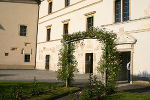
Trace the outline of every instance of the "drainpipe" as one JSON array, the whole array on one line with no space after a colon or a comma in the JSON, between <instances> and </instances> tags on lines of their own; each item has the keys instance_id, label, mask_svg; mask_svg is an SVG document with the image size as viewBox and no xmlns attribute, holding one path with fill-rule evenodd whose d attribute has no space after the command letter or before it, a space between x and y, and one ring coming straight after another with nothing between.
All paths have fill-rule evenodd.
<instances>
[{"instance_id":1,"label":"drainpipe","mask_svg":"<svg viewBox=\"0 0 150 100\"><path fill-rule=\"evenodd\" d=\"M39 9L40 7L39 6L41 2L40 0L37 1L38 5L38 10L37 23L37 30L36 34L37 32L36 37L36 41L35 54L35 64L34 69L36 69L36 63L37 51L37 44L38 32L38 28L39 16Z\"/></svg>"}]
</instances>

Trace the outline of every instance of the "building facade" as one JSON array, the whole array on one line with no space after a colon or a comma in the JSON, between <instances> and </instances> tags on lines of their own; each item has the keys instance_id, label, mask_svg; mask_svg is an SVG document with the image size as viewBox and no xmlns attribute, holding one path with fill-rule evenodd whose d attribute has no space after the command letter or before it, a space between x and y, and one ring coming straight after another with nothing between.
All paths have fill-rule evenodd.
<instances>
[{"instance_id":1,"label":"building facade","mask_svg":"<svg viewBox=\"0 0 150 100\"><path fill-rule=\"evenodd\" d=\"M59 51L61 47L61 43L60 42L62 38L63 34L73 34L74 32L85 31L93 27L104 28L109 31L113 31L113 32L117 33L117 50L119 51L122 58L121 74L119 78L121 80L126 80L128 77L126 65L130 62L130 81L137 80L143 80L147 79L150 75L150 60L149 62L150 55L149 50L150 52L150 39L149 41L150 33L150 1L148 0L140 1L142 0L43 0L40 5L39 21L38 32L37 55L36 62L37 63L36 68L45 70L45 69L57 71L59 67L57 66L59 55ZM75 56L78 63L78 66L77 66L79 73L89 73L91 72L97 74L97 65L100 58L102 54L101 45L97 40L93 39L85 39L80 41L80 43L76 44L76 49Z\"/></svg>"},{"instance_id":2,"label":"building facade","mask_svg":"<svg viewBox=\"0 0 150 100\"><path fill-rule=\"evenodd\" d=\"M1 11L0 18L0 69L33 69L35 68L35 64L36 46L36 37L37 31L38 13L38 9L39 1L37 0L0 0L0 13Z\"/></svg>"}]
</instances>

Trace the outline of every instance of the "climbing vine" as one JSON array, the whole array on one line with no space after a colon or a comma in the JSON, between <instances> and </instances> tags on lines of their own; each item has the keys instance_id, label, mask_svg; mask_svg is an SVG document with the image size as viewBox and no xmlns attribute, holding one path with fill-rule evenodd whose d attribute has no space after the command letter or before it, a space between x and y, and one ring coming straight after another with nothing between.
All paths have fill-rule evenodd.
<instances>
[{"instance_id":1,"label":"climbing vine","mask_svg":"<svg viewBox=\"0 0 150 100\"><path fill-rule=\"evenodd\" d=\"M62 44L62 48L60 49L58 67L59 65L58 75L58 79L63 80L66 84L66 86L70 85L72 81L74 76L73 72L74 72L77 65L77 61L75 60L75 56L73 55L75 51L75 45L77 42L78 41L85 39L96 39L103 45L102 48L103 52L102 57L101 57L97 67L98 72L101 73L102 77L104 78L105 75L105 83L107 87L109 87L114 88L116 77L117 79L118 73L120 68L118 67L120 66L119 55L116 49L116 46L115 41L117 37L115 33L106 31L105 29L93 28L94 29L84 32L78 32L71 34L63 35L63 38L61 42ZM105 73L107 74L104 74Z\"/></svg>"}]
</instances>

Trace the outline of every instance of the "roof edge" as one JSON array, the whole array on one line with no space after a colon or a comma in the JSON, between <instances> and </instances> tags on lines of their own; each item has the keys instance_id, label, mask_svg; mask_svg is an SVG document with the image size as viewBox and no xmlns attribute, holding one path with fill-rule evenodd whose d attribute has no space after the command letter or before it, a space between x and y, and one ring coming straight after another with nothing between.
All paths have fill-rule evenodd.
<instances>
[{"instance_id":1,"label":"roof edge","mask_svg":"<svg viewBox=\"0 0 150 100\"><path fill-rule=\"evenodd\" d=\"M40 4L41 0L0 0L0 2L7 2L18 3L22 3L35 4Z\"/></svg>"}]
</instances>

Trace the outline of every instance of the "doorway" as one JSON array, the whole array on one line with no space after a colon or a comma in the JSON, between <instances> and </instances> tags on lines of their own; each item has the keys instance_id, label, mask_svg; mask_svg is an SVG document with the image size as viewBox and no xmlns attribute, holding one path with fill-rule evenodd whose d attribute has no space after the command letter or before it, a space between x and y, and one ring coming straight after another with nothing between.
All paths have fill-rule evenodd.
<instances>
[{"instance_id":1,"label":"doorway","mask_svg":"<svg viewBox=\"0 0 150 100\"><path fill-rule=\"evenodd\" d=\"M48 70L49 70L49 63L50 55L46 55L45 62L45 69Z\"/></svg>"},{"instance_id":2,"label":"doorway","mask_svg":"<svg viewBox=\"0 0 150 100\"><path fill-rule=\"evenodd\" d=\"M85 56L85 73L93 73L93 53L86 53Z\"/></svg>"},{"instance_id":3,"label":"doorway","mask_svg":"<svg viewBox=\"0 0 150 100\"><path fill-rule=\"evenodd\" d=\"M121 66L121 70L119 75L119 79L117 80L122 81L130 81L130 66L128 71L127 69L127 65L130 61L131 57L131 52L129 51L125 52L120 52Z\"/></svg>"}]
</instances>

